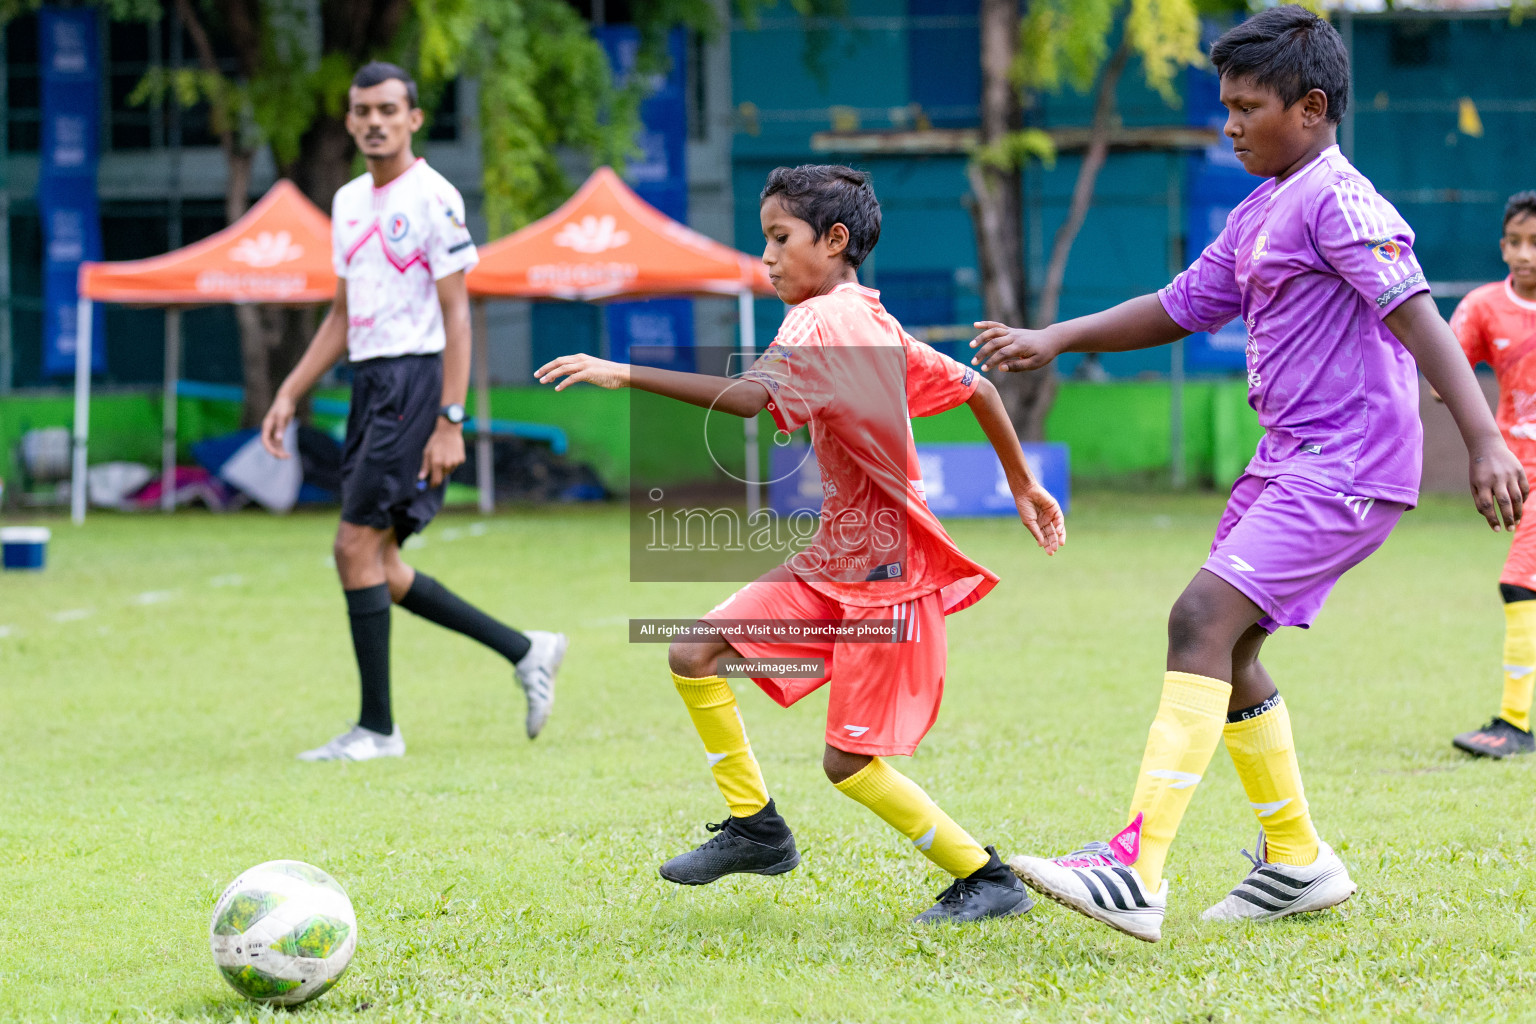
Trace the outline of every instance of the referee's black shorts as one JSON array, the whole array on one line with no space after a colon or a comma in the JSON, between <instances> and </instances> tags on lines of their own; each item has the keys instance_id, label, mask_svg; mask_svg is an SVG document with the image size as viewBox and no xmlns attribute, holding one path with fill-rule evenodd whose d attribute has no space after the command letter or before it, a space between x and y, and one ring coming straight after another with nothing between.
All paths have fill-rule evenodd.
<instances>
[{"instance_id":1,"label":"referee's black shorts","mask_svg":"<svg viewBox=\"0 0 1536 1024\"><path fill-rule=\"evenodd\" d=\"M378 529L393 528L400 542L425 528L442 506L447 482L435 488L418 478L426 444L435 429L441 403L442 361L440 353L373 359L353 363L354 377L342 464L342 521Z\"/></svg>"}]
</instances>

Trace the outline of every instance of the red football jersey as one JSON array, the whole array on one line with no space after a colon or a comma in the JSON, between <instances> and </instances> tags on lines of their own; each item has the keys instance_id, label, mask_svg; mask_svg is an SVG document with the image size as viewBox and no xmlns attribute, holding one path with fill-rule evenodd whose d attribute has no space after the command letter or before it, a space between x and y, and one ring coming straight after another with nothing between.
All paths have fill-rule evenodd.
<instances>
[{"instance_id":1,"label":"red football jersey","mask_svg":"<svg viewBox=\"0 0 1536 1024\"><path fill-rule=\"evenodd\" d=\"M1464 297L1453 314L1450 324L1471 363L1487 362L1493 369L1499 383L1500 393L1496 419L1511 451L1528 467L1536 466L1536 302L1519 298L1507 280L1480 286Z\"/></svg>"},{"instance_id":2,"label":"red football jersey","mask_svg":"<svg viewBox=\"0 0 1536 1024\"><path fill-rule=\"evenodd\" d=\"M819 529L808 547L785 563L798 578L836 602L861 607L887 607L941 590L946 614L968 606L990 590L999 577L963 555L926 504L909 417L936 414L967 402L979 383L978 373L909 336L881 305L876 291L848 282L789 311L774 341L744 375L770 390L769 412L781 430L791 432L808 423L822 479L823 503Z\"/></svg>"}]
</instances>

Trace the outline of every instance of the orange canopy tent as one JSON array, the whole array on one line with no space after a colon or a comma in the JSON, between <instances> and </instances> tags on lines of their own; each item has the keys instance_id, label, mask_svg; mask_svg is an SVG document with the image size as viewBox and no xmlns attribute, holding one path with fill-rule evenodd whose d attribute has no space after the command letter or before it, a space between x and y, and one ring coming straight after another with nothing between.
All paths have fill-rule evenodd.
<instances>
[{"instance_id":1,"label":"orange canopy tent","mask_svg":"<svg viewBox=\"0 0 1536 1024\"><path fill-rule=\"evenodd\" d=\"M478 300L492 297L586 301L632 300L665 296L737 296L740 310L740 348L749 359L754 350L753 296L775 294L762 261L718 242L670 218L640 198L610 167L598 168L568 201L550 214L512 234L480 248L480 263L466 275L467 291ZM487 364L476 362L480 408L489 408ZM758 497L756 459L747 459L749 507L755 507ZM756 420L745 421L749 451L754 450ZM481 451L478 463L489 466L489 450ZM490 488L481 486L483 502Z\"/></svg>"},{"instance_id":2,"label":"orange canopy tent","mask_svg":"<svg viewBox=\"0 0 1536 1024\"><path fill-rule=\"evenodd\" d=\"M105 263L82 263L79 269L72 492L72 514L76 523L84 520L86 504L86 461L89 410L92 303L97 302L166 306L165 390L162 456L165 481L175 478L176 389L180 360L180 307L221 303L311 304L331 301L338 281L331 265L330 219L291 182L281 179L239 220L211 236L164 255L141 260ZM174 486L162 488L167 508L174 500Z\"/></svg>"},{"instance_id":3,"label":"orange canopy tent","mask_svg":"<svg viewBox=\"0 0 1536 1024\"><path fill-rule=\"evenodd\" d=\"M772 285L761 261L713 240L677 222L645 202L609 167L600 167L558 210L514 233L480 248L480 263L467 274L467 287L474 296L545 298L590 301L688 295L773 295Z\"/></svg>"}]
</instances>

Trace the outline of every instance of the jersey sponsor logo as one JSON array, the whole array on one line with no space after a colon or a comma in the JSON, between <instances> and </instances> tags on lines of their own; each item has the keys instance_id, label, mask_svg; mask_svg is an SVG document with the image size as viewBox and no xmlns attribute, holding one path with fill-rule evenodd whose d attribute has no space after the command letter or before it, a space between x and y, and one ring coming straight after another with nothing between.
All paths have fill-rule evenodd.
<instances>
[{"instance_id":1,"label":"jersey sponsor logo","mask_svg":"<svg viewBox=\"0 0 1536 1024\"><path fill-rule=\"evenodd\" d=\"M1300 452L1304 454L1319 455L1322 453L1323 445L1320 443L1309 443L1301 446Z\"/></svg>"},{"instance_id":2,"label":"jersey sponsor logo","mask_svg":"<svg viewBox=\"0 0 1536 1024\"><path fill-rule=\"evenodd\" d=\"M1509 347L1511 343L1511 339L1507 338L1496 338L1491 342L1495 348L1501 350Z\"/></svg>"},{"instance_id":3,"label":"jersey sponsor logo","mask_svg":"<svg viewBox=\"0 0 1536 1024\"><path fill-rule=\"evenodd\" d=\"M301 258L304 252L303 247L293 242L291 234L287 231L270 232L264 231L255 235L243 238L232 248L229 258L234 261L243 263L255 268L267 268Z\"/></svg>"},{"instance_id":4,"label":"jersey sponsor logo","mask_svg":"<svg viewBox=\"0 0 1536 1024\"><path fill-rule=\"evenodd\" d=\"M1170 781L1170 789L1185 789L1194 787L1203 777L1199 774L1168 769L1155 769L1147 772L1148 777Z\"/></svg>"},{"instance_id":5,"label":"jersey sponsor logo","mask_svg":"<svg viewBox=\"0 0 1536 1024\"><path fill-rule=\"evenodd\" d=\"M1377 261L1387 264L1397 263L1401 255L1401 248L1395 240L1389 239L1371 240L1370 247L1371 251Z\"/></svg>"},{"instance_id":6,"label":"jersey sponsor logo","mask_svg":"<svg viewBox=\"0 0 1536 1024\"><path fill-rule=\"evenodd\" d=\"M1229 554L1228 557L1232 567L1240 572L1251 572L1256 568L1240 557L1234 554Z\"/></svg>"},{"instance_id":7,"label":"jersey sponsor logo","mask_svg":"<svg viewBox=\"0 0 1536 1024\"><path fill-rule=\"evenodd\" d=\"M852 738L859 738L869 731L869 726L858 726L845 724L842 728L846 730Z\"/></svg>"},{"instance_id":8,"label":"jersey sponsor logo","mask_svg":"<svg viewBox=\"0 0 1536 1024\"><path fill-rule=\"evenodd\" d=\"M1260 260L1265 254L1267 250L1268 236L1267 232L1262 232L1255 240L1252 251L1252 260Z\"/></svg>"},{"instance_id":9,"label":"jersey sponsor logo","mask_svg":"<svg viewBox=\"0 0 1536 1024\"><path fill-rule=\"evenodd\" d=\"M387 223L386 232L387 239L392 242L397 242L403 239L409 230L409 219L402 213L396 213L391 215Z\"/></svg>"},{"instance_id":10,"label":"jersey sponsor logo","mask_svg":"<svg viewBox=\"0 0 1536 1024\"><path fill-rule=\"evenodd\" d=\"M552 240L555 245L572 249L578 253L593 254L600 253L626 245L630 240L629 232L618 229L616 219L610 215L599 217L588 215L577 221L571 221L562 226Z\"/></svg>"}]
</instances>

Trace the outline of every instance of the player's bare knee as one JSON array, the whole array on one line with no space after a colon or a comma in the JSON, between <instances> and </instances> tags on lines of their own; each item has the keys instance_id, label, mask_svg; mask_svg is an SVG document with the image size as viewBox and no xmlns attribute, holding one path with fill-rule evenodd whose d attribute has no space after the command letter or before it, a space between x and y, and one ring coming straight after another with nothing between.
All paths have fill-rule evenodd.
<instances>
[{"instance_id":1,"label":"player's bare knee","mask_svg":"<svg viewBox=\"0 0 1536 1024\"><path fill-rule=\"evenodd\" d=\"M1219 630L1212 621L1219 611L1207 596L1191 587L1183 593L1174 604L1168 619L1168 647L1170 656L1195 653L1218 641L1215 635Z\"/></svg>"},{"instance_id":2,"label":"player's bare knee","mask_svg":"<svg viewBox=\"0 0 1536 1024\"><path fill-rule=\"evenodd\" d=\"M828 780L834 784L838 784L853 776L870 764L873 759L870 755L858 754L840 750L828 744L824 749L823 768Z\"/></svg>"},{"instance_id":3,"label":"player's bare knee","mask_svg":"<svg viewBox=\"0 0 1536 1024\"><path fill-rule=\"evenodd\" d=\"M669 647L668 656L670 670L675 674L687 678L704 678L714 674L715 665L709 656L709 645L675 640Z\"/></svg>"}]
</instances>

